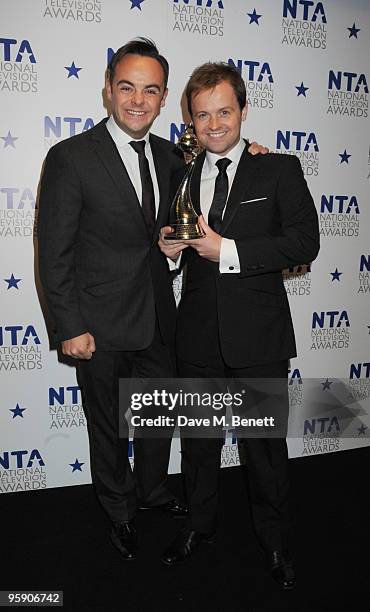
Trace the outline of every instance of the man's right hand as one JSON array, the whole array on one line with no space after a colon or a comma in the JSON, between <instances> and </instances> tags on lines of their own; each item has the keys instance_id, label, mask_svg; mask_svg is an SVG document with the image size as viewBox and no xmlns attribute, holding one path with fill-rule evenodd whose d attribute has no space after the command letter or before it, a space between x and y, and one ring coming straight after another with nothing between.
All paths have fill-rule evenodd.
<instances>
[{"instance_id":1,"label":"man's right hand","mask_svg":"<svg viewBox=\"0 0 370 612\"><path fill-rule=\"evenodd\" d=\"M62 342L62 350L63 354L71 357L77 359L84 359L88 360L91 359L92 355L96 350L94 338L90 333L86 332L86 333L71 339Z\"/></svg>"},{"instance_id":2,"label":"man's right hand","mask_svg":"<svg viewBox=\"0 0 370 612\"><path fill-rule=\"evenodd\" d=\"M160 233L160 238L158 242L158 246L165 255L173 261L176 262L182 250L184 250L188 245L187 243L180 240L165 240L164 236L170 234L175 230L170 226L166 226L161 228Z\"/></svg>"}]
</instances>

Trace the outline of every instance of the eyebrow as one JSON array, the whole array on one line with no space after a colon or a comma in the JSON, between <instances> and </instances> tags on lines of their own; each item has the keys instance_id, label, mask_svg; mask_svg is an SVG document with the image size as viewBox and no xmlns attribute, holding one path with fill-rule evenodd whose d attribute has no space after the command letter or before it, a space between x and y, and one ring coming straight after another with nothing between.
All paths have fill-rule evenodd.
<instances>
[{"instance_id":1,"label":"eyebrow","mask_svg":"<svg viewBox=\"0 0 370 612\"><path fill-rule=\"evenodd\" d=\"M121 79L121 80L117 82L117 86L119 86L122 84L127 84L135 88L135 84L130 81L125 79ZM151 84L149 84L144 86L144 89L153 88L159 89L157 90L160 91L160 89L161 89L159 85L155 83Z\"/></svg>"},{"instance_id":2,"label":"eyebrow","mask_svg":"<svg viewBox=\"0 0 370 612\"><path fill-rule=\"evenodd\" d=\"M218 112L226 110L232 110L232 107L230 106L225 106L227 107L223 107L219 109L218 108L216 112ZM196 115L200 113L208 113L211 111L204 110L200 110L195 113L195 115Z\"/></svg>"}]
</instances>

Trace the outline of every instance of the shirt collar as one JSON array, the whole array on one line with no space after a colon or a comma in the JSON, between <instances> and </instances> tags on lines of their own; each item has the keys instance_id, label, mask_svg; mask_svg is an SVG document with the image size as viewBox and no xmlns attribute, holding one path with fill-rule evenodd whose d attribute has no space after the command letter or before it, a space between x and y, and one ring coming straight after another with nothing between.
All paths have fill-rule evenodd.
<instances>
[{"instance_id":1,"label":"shirt collar","mask_svg":"<svg viewBox=\"0 0 370 612\"><path fill-rule=\"evenodd\" d=\"M131 141L136 140L140 141L145 140L147 146L149 142L149 132L142 138L138 139L134 139L127 134L119 127L114 118L112 114L106 123L106 127L112 138L117 147L117 148L121 148L125 146L128 146Z\"/></svg>"},{"instance_id":2,"label":"shirt collar","mask_svg":"<svg viewBox=\"0 0 370 612\"><path fill-rule=\"evenodd\" d=\"M232 168L234 164L238 164L245 147L245 141L241 138L238 143L225 155L220 155L207 151L205 161L206 168L206 172L209 173L215 170L218 171L215 165L218 160L225 157L231 160L232 164L230 164L229 168Z\"/></svg>"}]
</instances>

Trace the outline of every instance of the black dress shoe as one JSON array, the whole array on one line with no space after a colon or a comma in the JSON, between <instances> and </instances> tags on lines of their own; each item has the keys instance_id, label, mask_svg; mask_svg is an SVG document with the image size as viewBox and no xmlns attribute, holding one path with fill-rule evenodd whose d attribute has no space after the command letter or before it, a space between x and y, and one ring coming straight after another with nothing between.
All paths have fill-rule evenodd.
<instances>
[{"instance_id":1,"label":"black dress shoe","mask_svg":"<svg viewBox=\"0 0 370 612\"><path fill-rule=\"evenodd\" d=\"M295 585L295 574L293 566L291 561L286 558L280 551L276 550L267 553L267 559L270 572L271 576L284 590L292 590Z\"/></svg>"},{"instance_id":2,"label":"black dress shoe","mask_svg":"<svg viewBox=\"0 0 370 612\"><path fill-rule=\"evenodd\" d=\"M186 518L189 512L187 507L179 502L176 498L162 504L153 506L143 505L139 506L139 510L145 511L150 510L160 510L166 512L175 518Z\"/></svg>"},{"instance_id":3,"label":"black dress shoe","mask_svg":"<svg viewBox=\"0 0 370 612\"><path fill-rule=\"evenodd\" d=\"M187 529L183 529L178 535L172 544L165 551L161 558L161 561L168 566L172 566L184 560L195 552L202 543L211 544L215 541L215 533L202 533Z\"/></svg>"},{"instance_id":4,"label":"black dress shoe","mask_svg":"<svg viewBox=\"0 0 370 612\"><path fill-rule=\"evenodd\" d=\"M136 530L132 522L113 522L110 537L113 545L120 553L125 560L131 560L135 558L137 549L137 537Z\"/></svg>"}]
</instances>

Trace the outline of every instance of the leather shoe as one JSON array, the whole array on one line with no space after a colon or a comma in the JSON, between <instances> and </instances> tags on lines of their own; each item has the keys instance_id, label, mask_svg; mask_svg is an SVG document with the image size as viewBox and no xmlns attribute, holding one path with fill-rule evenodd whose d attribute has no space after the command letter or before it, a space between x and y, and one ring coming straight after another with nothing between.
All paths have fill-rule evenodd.
<instances>
[{"instance_id":1,"label":"leather shoe","mask_svg":"<svg viewBox=\"0 0 370 612\"><path fill-rule=\"evenodd\" d=\"M135 559L137 547L137 537L136 530L132 522L113 522L111 531L110 538L113 545L120 553L125 560L130 560Z\"/></svg>"},{"instance_id":2,"label":"leather shoe","mask_svg":"<svg viewBox=\"0 0 370 612\"><path fill-rule=\"evenodd\" d=\"M291 561L286 558L280 551L276 550L267 553L267 560L271 576L284 590L292 590L295 585L295 574L293 566Z\"/></svg>"},{"instance_id":3,"label":"leather shoe","mask_svg":"<svg viewBox=\"0 0 370 612\"><path fill-rule=\"evenodd\" d=\"M187 529L183 529L178 535L174 541L165 551L161 558L161 561L168 566L172 566L184 560L194 553L202 543L211 544L215 541L215 533L202 533Z\"/></svg>"},{"instance_id":4,"label":"leather shoe","mask_svg":"<svg viewBox=\"0 0 370 612\"><path fill-rule=\"evenodd\" d=\"M187 506L184 505L175 498L160 505L151 506L141 505L138 509L144 511L151 510L160 510L166 512L175 518L186 518L189 513Z\"/></svg>"}]
</instances>

